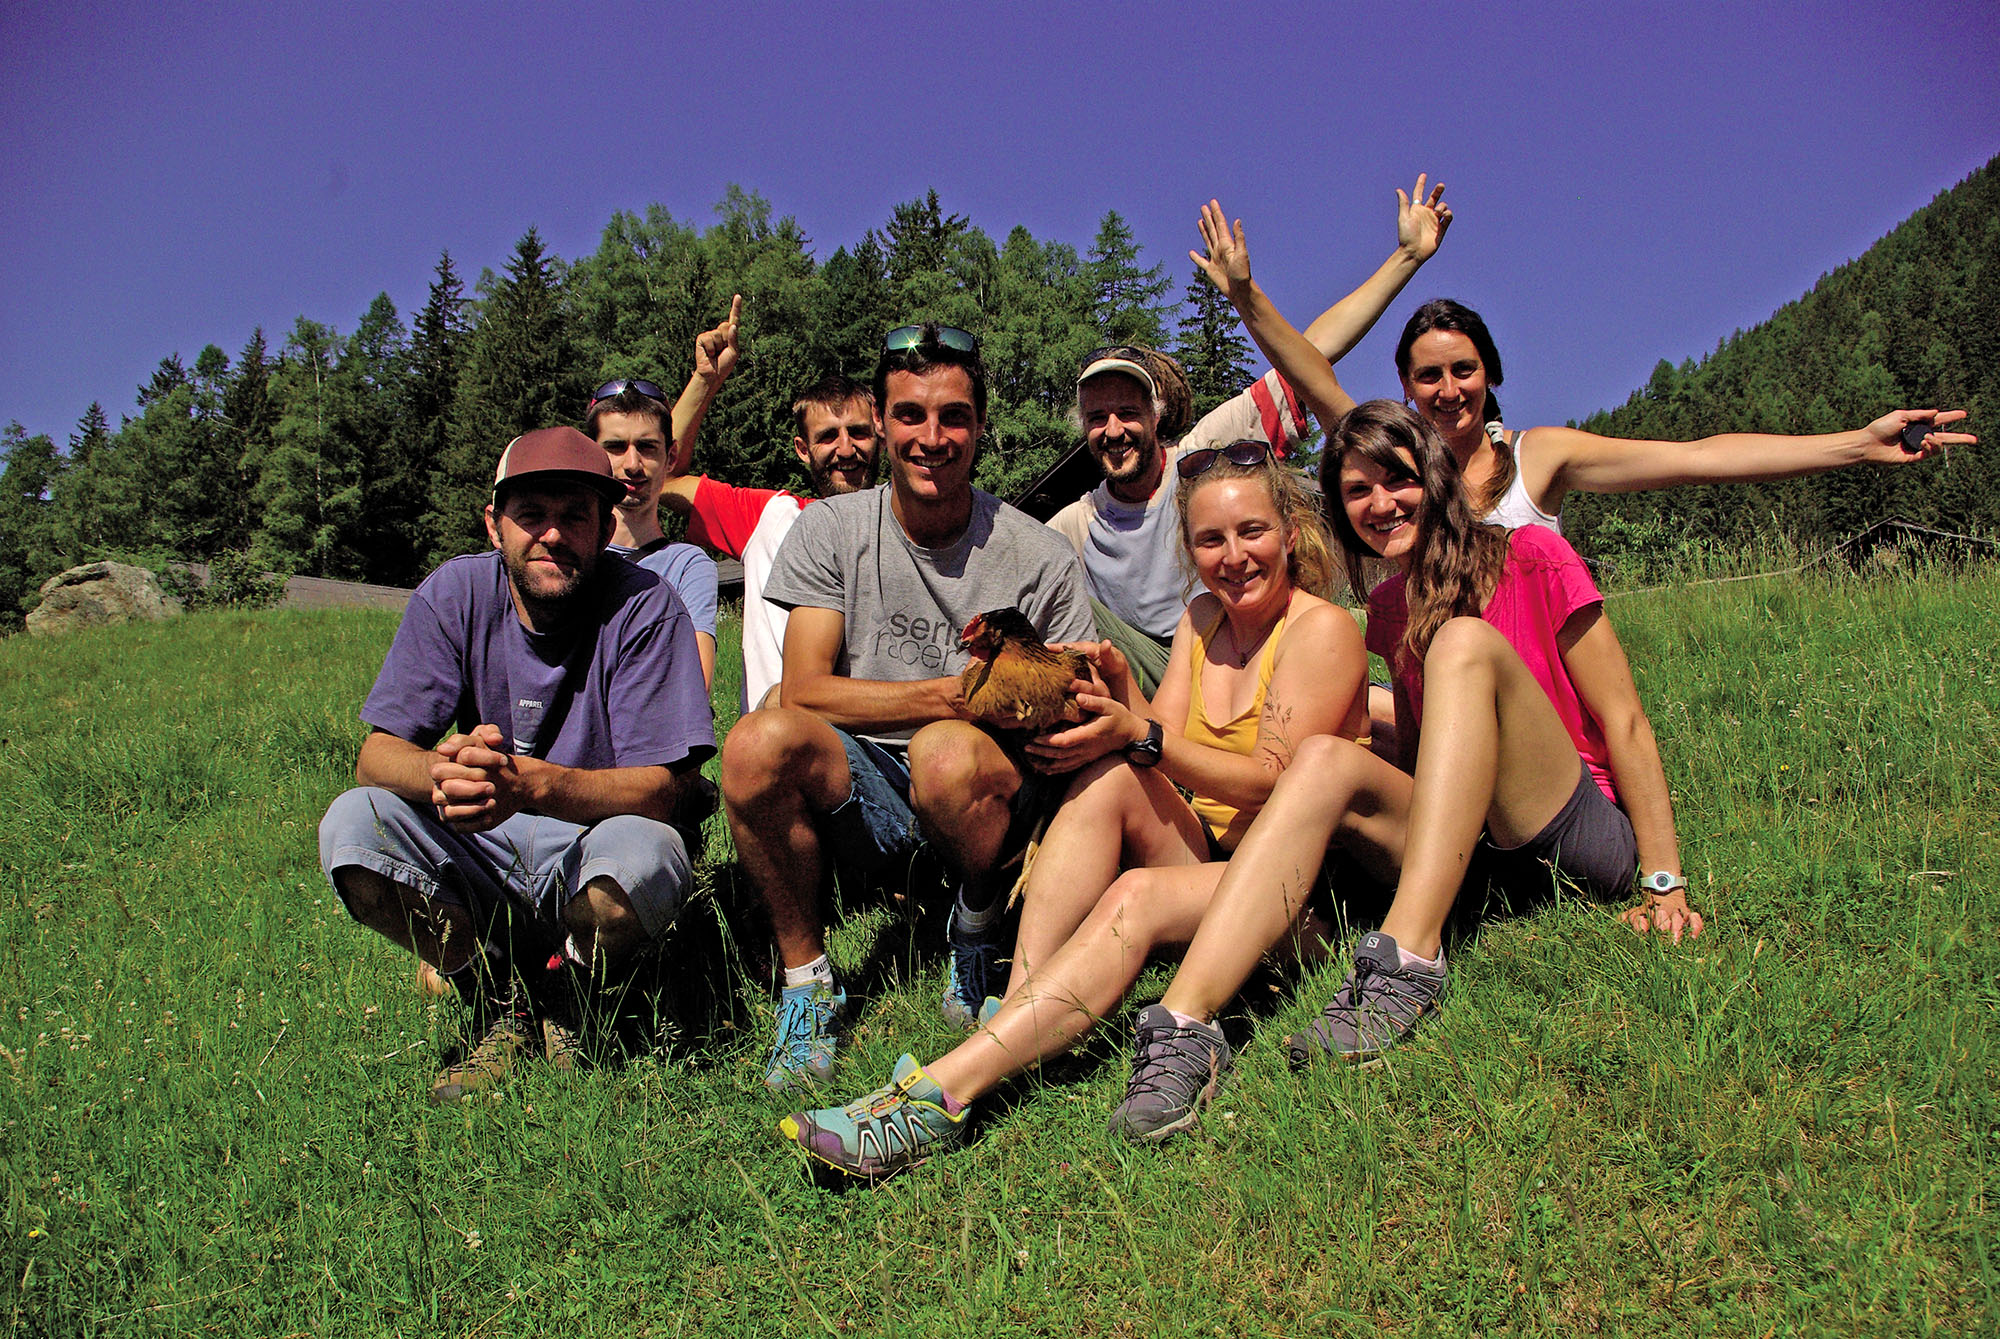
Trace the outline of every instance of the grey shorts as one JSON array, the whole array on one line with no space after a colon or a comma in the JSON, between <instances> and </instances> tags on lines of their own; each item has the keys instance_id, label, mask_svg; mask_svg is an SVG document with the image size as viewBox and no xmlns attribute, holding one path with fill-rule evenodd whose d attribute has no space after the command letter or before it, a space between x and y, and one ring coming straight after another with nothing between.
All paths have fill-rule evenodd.
<instances>
[{"instance_id":1,"label":"grey shorts","mask_svg":"<svg viewBox=\"0 0 2000 1339\"><path fill-rule=\"evenodd\" d=\"M1514 848L1500 848L1484 838L1475 861L1499 892L1531 900L1550 892L1553 875L1579 887L1586 895L1599 900L1617 899L1631 893L1637 866L1636 840L1629 818L1595 783L1587 766L1580 763L1581 779L1560 812L1530 841Z\"/></svg>"},{"instance_id":2,"label":"grey shorts","mask_svg":"<svg viewBox=\"0 0 2000 1339\"><path fill-rule=\"evenodd\" d=\"M502 899L523 910L562 942L561 908L591 880L607 876L624 892L649 936L657 939L671 924L691 883L691 865L682 837L672 826L635 815L618 815L588 826L520 813L487 832L463 835L442 824L428 804L418 805L382 788L362 787L343 792L329 808L319 828L321 866L330 878L342 867L360 866L441 903L465 906L484 917Z\"/></svg>"}]
</instances>

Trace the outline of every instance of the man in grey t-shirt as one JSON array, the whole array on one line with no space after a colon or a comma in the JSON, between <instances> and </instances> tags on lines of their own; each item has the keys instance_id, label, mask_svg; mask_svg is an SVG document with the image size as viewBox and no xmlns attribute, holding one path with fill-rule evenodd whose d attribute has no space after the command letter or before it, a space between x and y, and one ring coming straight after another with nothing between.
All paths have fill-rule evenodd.
<instances>
[{"instance_id":1,"label":"man in grey t-shirt","mask_svg":"<svg viewBox=\"0 0 2000 1339\"><path fill-rule=\"evenodd\" d=\"M999 986L996 896L988 881L1027 778L997 742L974 722L959 691L960 631L972 615L1017 605L1049 642L1091 641L1093 624L1080 565L1060 536L971 486L972 471L986 410L985 372L971 334L928 324L891 331L875 374L875 395L890 478L886 487L819 501L804 509L778 554L764 596L788 610L780 706L745 715L723 745L723 797L741 863L769 913L786 977L767 1080L774 1087L831 1072L834 1022L845 1000L826 961L819 893L829 864L859 874L905 867L919 843L929 841L962 881L952 924L953 956L945 1003L947 1016L969 1025L988 994Z\"/></svg>"}]
</instances>

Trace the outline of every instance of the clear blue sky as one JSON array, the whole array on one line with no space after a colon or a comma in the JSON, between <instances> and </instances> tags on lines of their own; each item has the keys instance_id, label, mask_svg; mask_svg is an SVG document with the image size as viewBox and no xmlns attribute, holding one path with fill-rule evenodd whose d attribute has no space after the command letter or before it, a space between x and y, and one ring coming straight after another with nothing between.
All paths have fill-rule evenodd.
<instances>
[{"instance_id":1,"label":"clear blue sky","mask_svg":"<svg viewBox=\"0 0 2000 1339\"><path fill-rule=\"evenodd\" d=\"M1697 357L1799 294L2000 149L2000 4L1954 3L1579 5L597 5L71 5L17 0L0 13L0 415L64 442L92 398L117 421L161 356L217 343L233 356L260 324L276 346L299 314L349 330L379 290L411 314L444 247L469 278L499 265L531 223L562 257L589 253L611 212L656 202L701 227L731 181L797 218L823 258L929 187L999 240L1014 223L1086 249L1105 209L1116 208L1183 286L1198 204L1212 194L1246 222L1256 272L1282 308L1301 320L1371 270L1391 245L1393 190L1424 170L1445 181L1459 219L1443 251L1342 371L1357 394L1393 394L1392 331L1421 298L1451 294L1483 310L1504 351L1510 422L1561 422L1622 400L1661 358Z\"/></svg>"}]
</instances>

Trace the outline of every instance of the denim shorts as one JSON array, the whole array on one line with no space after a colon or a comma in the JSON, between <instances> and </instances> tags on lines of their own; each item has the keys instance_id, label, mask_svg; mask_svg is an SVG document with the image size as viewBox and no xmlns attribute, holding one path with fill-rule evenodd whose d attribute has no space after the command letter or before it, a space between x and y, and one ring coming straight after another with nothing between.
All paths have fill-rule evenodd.
<instances>
[{"instance_id":1,"label":"denim shorts","mask_svg":"<svg viewBox=\"0 0 2000 1339\"><path fill-rule=\"evenodd\" d=\"M681 835L669 825L635 815L619 815L585 826L533 814L516 814L486 833L458 833L441 822L430 805L413 803L383 788L359 787L337 797L319 826L321 864L330 879L342 867L359 866L439 902L465 906L484 922L502 899L524 910L560 944L562 907L591 880L607 876L626 894L649 937L657 938L670 926L691 883L691 864Z\"/></svg>"},{"instance_id":2,"label":"denim shorts","mask_svg":"<svg viewBox=\"0 0 2000 1339\"><path fill-rule=\"evenodd\" d=\"M906 757L877 743L834 728L843 745L851 777L849 796L826 815L821 831L835 869L877 876L905 867L924 841L909 800L910 780Z\"/></svg>"},{"instance_id":3,"label":"denim shorts","mask_svg":"<svg viewBox=\"0 0 2000 1339\"><path fill-rule=\"evenodd\" d=\"M905 872L926 841L910 803L910 777L906 755L833 727L843 746L851 777L850 796L825 815L820 830L835 870L875 879ZM1030 826L1044 811L1052 811L1068 787L1070 776L1047 776L1021 765L1020 784L1010 804L1010 828L1000 847L1000 865L1025 845Z\"/></svg>"}]
</instances>

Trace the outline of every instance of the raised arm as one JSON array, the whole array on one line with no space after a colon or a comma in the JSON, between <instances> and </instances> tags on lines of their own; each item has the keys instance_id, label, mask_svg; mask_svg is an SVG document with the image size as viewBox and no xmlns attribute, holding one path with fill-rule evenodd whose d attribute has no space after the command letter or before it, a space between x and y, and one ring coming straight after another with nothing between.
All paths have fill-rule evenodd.
<instances>
[{"instance_id":1,"label":"raised arm","mask_svg":"<svg viewBox=\"0 0 2000 1339\"><path fill-rule=\"evenodd\" d=\"M1426 192L1427 174L1420 174L1409 194L1398 188L1397 245L1390 255L1364 283L1316 317L1303 333L1305 339L1330 361L1336 363L1364 337L1423 264L1436 252L1453 219L1451 207L1443 201L1444 186L1440 183Z\"/></svg>"},{"instance_id":2,"label":"raised arm","mask_svg":"<svg viewBox=\"0 0 2000 1339\"><path fill-rule=\"evenodd\" d=\"M1231 226L1218 203L1213 199L1202 207L1199 226L1208 253L1190 251L1189 255L1210 281L1232 301L1254 341L1329 431L1355 404L1339 383L1330 362L1283 317L1252 278L1241 220Z\"/></svg>"},{"instance_id":3,"label":"raised arm","mask_svg":"<svg viewBox=\"0 0 2000 1339\"><path fill-rule=\"evenodd\" d=\"M1857 431L1808 436L1732 433L1686 442L1615 439L1566 428L1534 428L1529 451L1523 453L1524 469L1545 474L1546 482L1527 480L1540 508L1554 514L1568 492L1627 492L1703 483L1752 483L1803 476L1862 463L1897 465L1923 460L1952 445L1977 445L1977 436L1961 432L1928 431L1918 451L1906 450L1900 434L1911 423L1928 423L1940 429L1965 419L1964 410L1896 409Z\"/></svg>"},{"instance_id":4,"label":"raised arm","mask_svg":"<svg viewBox=\"0 0 2000 1339\"><path fill-rule=\"evenodd\" d=\"M695 442L702 420L739 358L738 333L743 297L732 294L730 313L722 323L698 336L695 344L694 365L687 386L672 408L671 415L672 454L668 469L669 476L685 476L691 466Z\"/></svg>"}]
</instances>

